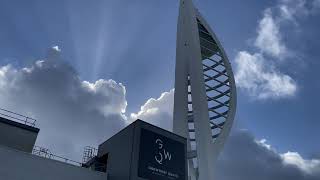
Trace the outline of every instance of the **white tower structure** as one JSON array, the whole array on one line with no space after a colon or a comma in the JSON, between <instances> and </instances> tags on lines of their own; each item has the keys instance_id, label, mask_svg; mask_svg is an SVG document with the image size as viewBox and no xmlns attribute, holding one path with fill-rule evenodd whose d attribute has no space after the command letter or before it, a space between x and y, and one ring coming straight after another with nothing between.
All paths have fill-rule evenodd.
<instances>
[{"instance_id":1,"label":"white tower structure","mask_svg":"<svg viewBox=\"0 0 320 180\"><path fill-rule=\"evenodd\" d=\"M179 13L177 33L176 65L175 78L174 112L173 131L178 134L188 139L188 171L189 179L194 180L212 180L214 175L213 171L215 162L222 147L229 133L234 119L236 108L236 88L232 69L225 52L217 38L198 10L194 8L192 0L181 0Z\"/></svg>"}]
</instances>

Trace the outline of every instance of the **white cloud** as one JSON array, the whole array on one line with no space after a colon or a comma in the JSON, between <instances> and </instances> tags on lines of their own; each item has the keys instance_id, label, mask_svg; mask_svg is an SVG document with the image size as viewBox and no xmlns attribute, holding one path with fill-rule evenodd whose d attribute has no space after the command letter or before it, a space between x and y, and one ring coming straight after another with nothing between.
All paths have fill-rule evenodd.
<instances>
[{"instance_id":1,"label":"white cloud","mask_svg":"<svg viewBox=\"0 0 320 180\"><path fill-rule=\"evenodd\" d=\"M294 96L297 91L297 82L289 75L284 73L277 67L280 63L284 66L288 57L295 58L298 52L291 51L287 46L286 42L283 38L285 27L295 28L299 27L298 21L303 17L307 17L313 14L319 5L319 0L279 0L277 5L264 10L263 17L258 21L257 35L254 39L254 46L258 49L251 51L241 51L237 53L235 60L236 64L235 73L237 85L248 93L251 97L259 99L276 98L289 97Z\"/></svg>"},{"instance_id":2,"label":"white cloud","mask_svg":"<svg viewBox=\"0 0 320 180\"><path fill-rule=\"evenodd\" d=\"M162 93L160 97L157 99L152 98L150 99L143 105L138 113L132 113L130 116L131 121L133 121L137 119L141 119L150 123L158 126L168 130L172 130L172 121L173 105L174 89L173 89L168 92L166 92Z\"/></svg>"},{"instance_id":3,"label":"white cloud","mask_svg":"<svg viewBox=\"0 0 320 180\"><path fill-rule=\"evenodd\" d=\"M26 114L38 119L37 124L41 130L37 140L37 145L49 148L53 153L77 160L81 159L83 147L89 145L96 146L127 125L131 122L138 118L169 130L172 129L172 122L173 100L174 90L162 93L158 99L151 98L142 106L140 111L136 113L132 113L129 118L125 115L127 106L125 86L112 80L101 79L94 82L84 81L80 79L76 71L68 64L61 60L60 55L60 51L53 47L48 52L48 57L42 60L37 61L29 67L20 68L16 68L10 65L0 67L0 107L15 111L19 113Z\"/></svg>"},{"instance_id":4,"label":"white cloud","mask_svg":"<svg viewBox=\"0 0 320 180\"><path fill-rule=\"evenodd\" d=\"M60 50L59 46L54 46L51 48L58 52L61 52L61 48Z\"/></svg>"},{"instance_id":5,"label":"white cloud","mask_svg":"<svg viewBox=\"0 0 320 180\"><path fill-rule=\"evenodd\" d=\"M268 149L268 150L272 150L271 145L269 144L267 144L267 140L266 139L262 139L258 141L256 139L256 143Z\"/></svg>"},{"instance_id":6,"label":"white cloud","mask_svg":"<svg viewBox=\"0 0 320 180\"><path fill-rule=\"evenodd\" d=\"M264 13L264 17L260 20L258 30L258 35L255 41L255 46L259 48L262 52L275 57L279 58L283 58L287 53L287 49L282 40L281 34L279 29L279 25L274 19L272 16L272 12L271 9L267 9Z\"/></svg>"},{"instance_id":7,"label":"white cloud","mask_svg":"<svg viewBox=\"0 0 320 180\"><path fill-rule=\"evenodd\" d=\"M2 66L0 69L0 88L2 89L6 87L7 83L8 83L11 81L7 78L10 78L6 75L10 73L15 73L11 71L13 70L12 69L10 65L5 65L7 66Z\"/></svg>"},{"instance_id":8,"label":"white cloud","mask_svg":"<svg viewBox=\"0 0 320 180\"><path fill-rule=\"evenodd\" d=\"M24 114L30 115L38 120L37 123L41 130L37 140L37 145L49 148L53 153L77 160L81 159L84 146L90 145L96 146L121 129L128 124L124 115L127 103L125 97L126 91L123 85L112 80L106 80L102 79L92 82L82 81L71 66L56 58L58 57L57 51L53 48L49 53L49 57L44 60L35 62L32 66L19 69L9 65L0 67L0 107Z\"/></svg>"},{"instance_id":9,"label":"white cloud","mask_svg":"<svg viewBox=\"0 0 320 180\"><path fill-rule=\"evenodd\" d=\"M115 113L117 114L120 113L125 113L126 111L127 102L124 95L126 94L126 90L124 86L120 83L118 83L111 79L108 80L100 79L95 82L91 83L87 81L82 81L81 86L85 89L95 95L101 95L105 97L108 97L108 103L107 103L98 108L103 114L107 115Z\"/></svg>"},{"instance_id":10,"label":"white cloud","mask_svg":"<svg viewBox=\"0 0 320 180\"><path fill-rule=\"evenodd\" d=\"M283 165L288 166L292 165L298 168L303 172L310 175L320 175L320 159L315 158L311 159L305 159L297 152L291 152L289 151L285 153L277 153L277 151L269 144L268 144L266 139L261 139L260 141L256 140L256 143L260 146L265 148L271 152L275 153L276 155L280 157Z\"/></svg>"},{"instance_id":11,"label":"white cloud","mask_svg":"<svg viewBox=\"0 0 320 180\"><path fill-rule=\"evenodd\" d=\"M81 159L83 147L89 145L96 146L124 127L131 122L138 118L169 130L172 129L172 122L173 100L174 90L162 93L158 99L151 98L142 106L140 111L136 113L132 113L129 118L125 116L127 106L125 86L112 80L107 80L101 79L94 82L85 81L81 80L76 72L70 65L65 63L60 57L60 52L55 48L51 48L48 52L48 57L43 60L39 60L30 66L22 68L16 68L10 65L0 67L0 107L15 111L19 113L26 114L38 119L37 124L41 130L37 141L37 145L49 148L53 153L77 160Z\"/></svg>"},{"instance_id":12,"label":"white cloud","mask_svg":"<svg viewBox=\"0 0 320 180\"><path fill-rule=\"evenodd\" d=\"M309 159L303 159L299 153L295 152L290 152L290 151L286 153L280 155L285 165L294 165L296 166L305 172L309 174L313 174L317 173L320 174L320 160L318 159L313 159L307 160Z\"/></svg>"},{"instance_id":13,"label":"white cloud","mask_svg":"<svg viewBox=\"0 0 320 180\"><path fill-rule=\"evenodd\" d=\"M307 0L281 0L279 4L280 16L278 17L278 21L286 21L284 20L294 21L295 23L297 17L303 17L309 15L311 11L311 8L308 8L307 5ZM314 1L312 0L309 2Z\"/></svg>"},{"instance_id":14,"label":"white cloud","mask_svg":"<svg viewBox=\"0 0 320 180\"><path fill-rule=\"evenodd\" d=\"M284 41L282 37L283 32L281 30L282 26L289 23L294 24L296 29L299 24L297 20L302 17L306 17L310 15L317 10L320 5L319 0L310 0L309 3L312 5L309 5L307 0L282 0L274 7L266 9L263 14L263 18L259 22L257 34L254 44L261 52L276 58L280 59L284 59L290 54L289 50L286 46Z\"/></svg>"},{"instance_id":15,"label":"white cloud","mask_svg":"<svg viewBox=\"0 0 320 180\"><path fill-rule=\"evenodd\" d=\"M255 179L264 180L316 180L320 179L320 168L319 163L320 159L311 159L311 160L303 158L299 153L286 153L282 154L277 152L271 145L266 143L267 140L263 139L258 142L249 131L236 131L238 130L232 132L216 165L215 170L216 179L225 180L257 180Z\"/></svg>"},{"instance_id":16,"label":"white cloud","mask_svg":"<svg viewBox=\"0 0 320 180\"><path fill-rule=\"evenodd\" d=\"M268 65L262 54L257 53L253 55L245 51L240 51L235 59L236 67L235 77L236 81L238 87L242 88L249 92L249 96L256 97L259 99L274 98L278 98L292 96L294 95L297 89L297 86L294 80L289 76L277 71L270 62Z\"/></svg>"}]
</instances>

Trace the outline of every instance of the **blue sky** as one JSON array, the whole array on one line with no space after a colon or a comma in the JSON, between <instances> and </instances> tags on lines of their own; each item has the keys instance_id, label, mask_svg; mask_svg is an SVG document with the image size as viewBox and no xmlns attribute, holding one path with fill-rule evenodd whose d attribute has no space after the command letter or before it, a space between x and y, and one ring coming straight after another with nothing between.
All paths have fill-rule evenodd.
<instances>
[{"instance_id":1,"label":"blue sky","mask_svg":"<svg viewBox=\"0 0 320 180\"><path fill-rule=\"evenodd\" d=\"M129 117L131 113L143 113L140 108L151 98L157 98L164 92L169 92L174 86L175 50L176 31L179 0L151 0L147 1L127 0L90 1L80 0L32 0L28 1L8 0L1 0L0 5L0 64L3 68L9 63L13 69L18 70L25 67L33 66L36 61L46 58L49 47L58 46L61 50L61 58L72 66L80 80L93 83L100 79L113 79L121 89L120 82L125 88L125 99L127 106L120 102L121 116ZM246 129L252 133L256 139L265 139L280 153L291 151L298 152L306 158L312 158L319 155L320 122L318 117L320 84L319 80L320 34L320 4L318 0L307 1L301 0L233 1L193 0L196 6L207 20L215 32L225 48L237 77L238 91L238 102L235 129ZM38 117L46 117L37 114L35 109L25 110L23 107L1 103L6 108L13 108ZM241 66L244 62L248 63L252 69L245 69Z\"/></svg>"}]
</instances>

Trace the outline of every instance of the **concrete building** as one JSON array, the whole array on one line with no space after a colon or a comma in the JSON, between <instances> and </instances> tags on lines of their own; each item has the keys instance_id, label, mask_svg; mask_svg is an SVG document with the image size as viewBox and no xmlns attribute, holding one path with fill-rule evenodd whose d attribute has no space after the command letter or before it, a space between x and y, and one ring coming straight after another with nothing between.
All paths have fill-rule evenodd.
<instances>
[{"instance_id":1,"label":"concrete building","mask_svg":"<svg viewBox=\"0 0 320 180\"><path fill-rule=\"evenodd\" d=\"M191 0L181 0L179 13L177 35L176 63L175 80L174 112L173 132L188 139L188 173L191 180L212 180L214 176L214 164L222 147L229 133L234 119L236 108L236 88L232 70L226 54L223 48L214 33L200 13L193 5Z\"/></svg>"}]
</instances>

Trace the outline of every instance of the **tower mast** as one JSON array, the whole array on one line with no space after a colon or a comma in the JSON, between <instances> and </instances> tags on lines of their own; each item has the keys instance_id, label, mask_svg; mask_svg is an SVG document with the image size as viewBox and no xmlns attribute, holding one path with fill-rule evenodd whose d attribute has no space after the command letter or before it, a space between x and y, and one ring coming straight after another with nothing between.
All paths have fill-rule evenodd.
<instances>
[{"instance_id":1,"label":"tower mast","mask_svg":"<svg viewBox=\"0 0 320 180\"><path fill-rule=\"evenodd\" d=\"M211 29L199 12L195 9L191 0L181 0L180 4L177 33L176 61L175 82L174 110L173 131L178 134L188 139L188 173L191 180L212 180L214 176L213 169L218 155L224 144L225 140L229 133L234 119L236 108L236 89L232 69L225 52L220 43Z\"/></svg>"}]
</instances>

